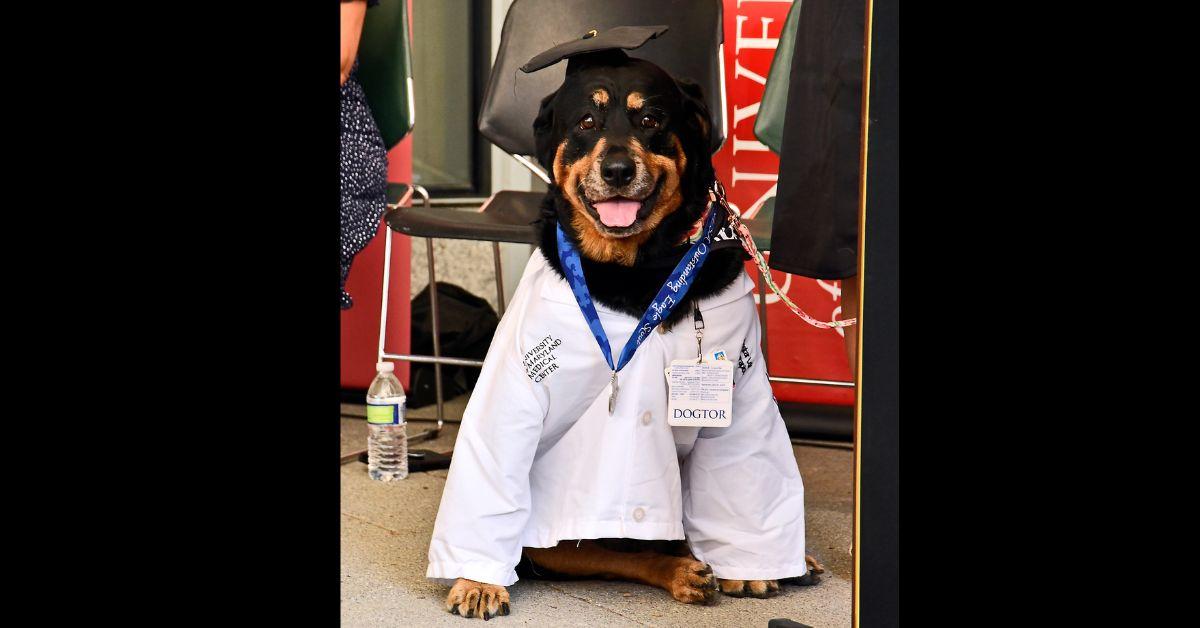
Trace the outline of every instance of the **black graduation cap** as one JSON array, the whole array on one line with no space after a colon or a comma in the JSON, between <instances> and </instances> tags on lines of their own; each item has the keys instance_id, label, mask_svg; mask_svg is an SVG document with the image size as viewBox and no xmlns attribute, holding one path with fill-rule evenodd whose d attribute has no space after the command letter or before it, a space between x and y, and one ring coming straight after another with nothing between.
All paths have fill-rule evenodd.
<instances>
[{"instance_id":1,"label":"black graduation cap","mask_svg":"<svg viewBox=\"0 0 1200 628\"><path fill-rule=\"evenodd\" d=\"M668 25L653 25L649 26L619 26L600 32L594 30L590 31L580 39L572 40L544 51L535 56L519 69L527 74L553 65L561 60L587 54L610 52L625 56L621 49L630 50L638 48L647 42L664 34L668 29Z\"/></svg>"}]
</instances>

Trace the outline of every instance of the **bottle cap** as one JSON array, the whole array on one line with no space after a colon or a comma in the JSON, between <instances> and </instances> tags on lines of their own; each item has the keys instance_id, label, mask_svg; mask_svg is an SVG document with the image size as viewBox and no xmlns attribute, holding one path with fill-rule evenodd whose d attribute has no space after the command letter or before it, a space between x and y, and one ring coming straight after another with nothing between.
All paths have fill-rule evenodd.
<instances>
[{"instance_id":1,"label":"bottle cap","mask_svg":"<svg viewBox=\"0 0 1200 628\"><path fill-rule=\"evenodd\" d=\"M378 372L383 373L390 373L394 371L394 363L386 361L381 361L376 364L376 368Z\"/></svg>"}]
</instances>

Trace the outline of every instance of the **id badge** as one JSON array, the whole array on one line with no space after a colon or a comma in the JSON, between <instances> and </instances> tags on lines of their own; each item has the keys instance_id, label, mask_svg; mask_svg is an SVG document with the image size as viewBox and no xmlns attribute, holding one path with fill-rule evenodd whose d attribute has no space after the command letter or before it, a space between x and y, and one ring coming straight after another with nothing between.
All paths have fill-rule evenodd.
<instances>
[{"instance_id":1,"label":"id badge","mask_svg":"<svg viewBox=\"0 0 1200 628\"><path fill-rule=\"evenodd\" d=\"M733 380L734 365L730 360L720 359L701 362L691 359L672 361L670 368L666 370L668 389L668 425L682 427L728 427L731 423Z\"/></svg>"}]
</instances>

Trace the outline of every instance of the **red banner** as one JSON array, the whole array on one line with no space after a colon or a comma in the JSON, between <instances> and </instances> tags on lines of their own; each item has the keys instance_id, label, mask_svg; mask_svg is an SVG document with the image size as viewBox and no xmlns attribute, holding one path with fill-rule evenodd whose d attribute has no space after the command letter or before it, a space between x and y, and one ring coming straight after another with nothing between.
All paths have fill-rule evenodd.
<instances>
[{"instance_id":1,"label":"red banner","mask_svg":"<svg viewBox=\"0 0 1200 628\"><path fill-rule=\"evenodd\" d=\"M755 138L753 128L766 80L791 0L724 0L726 115L728 134L724 147L713 157L717 175L725 185L730 203L742 212L743 217L752 219L764 202L776 194L779 158ZM810 326L790 312L768 288L766 297L768 322L765 340L769 369L772 375L846 381L852 379L841 330L823 330ZM841 319L841 281L816 280L772 270L772 275L779 287L798 305L819 320ZM778 400L845 405L853 405L853 389L776 383L773 387ZM757 280L757 269L748 261L746 270Z\"/></svg>"}]
</instances>

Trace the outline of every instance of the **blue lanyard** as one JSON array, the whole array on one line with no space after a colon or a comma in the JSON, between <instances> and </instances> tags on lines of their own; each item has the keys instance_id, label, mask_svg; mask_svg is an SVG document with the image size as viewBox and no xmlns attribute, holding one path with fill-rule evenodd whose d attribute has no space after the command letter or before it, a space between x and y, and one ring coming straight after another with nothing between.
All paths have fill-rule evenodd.
<instances>
[{"instance_id":1,"label":"blue lanyard","mask_svg":"<svg viewBox=\"0 0 1200 628\"><path fill-rule=\"evenodd\" d=\"M557 229L558 252L564 275L586 320L613 374L613 399L616 391L616 373L630 361L637 349L659 323L666 320L675 307L681 302L689 289L694 275L703 264L711 248L717 209L713 206L705 223L703 235L688 251L679 262L642 317L637 327L625 345L615 366L612 358L610 342L601 324L587 285L579 255L564 233L560 224ZM610 414L613 407L610 401Z\"/></svg>"}]
</instances>

